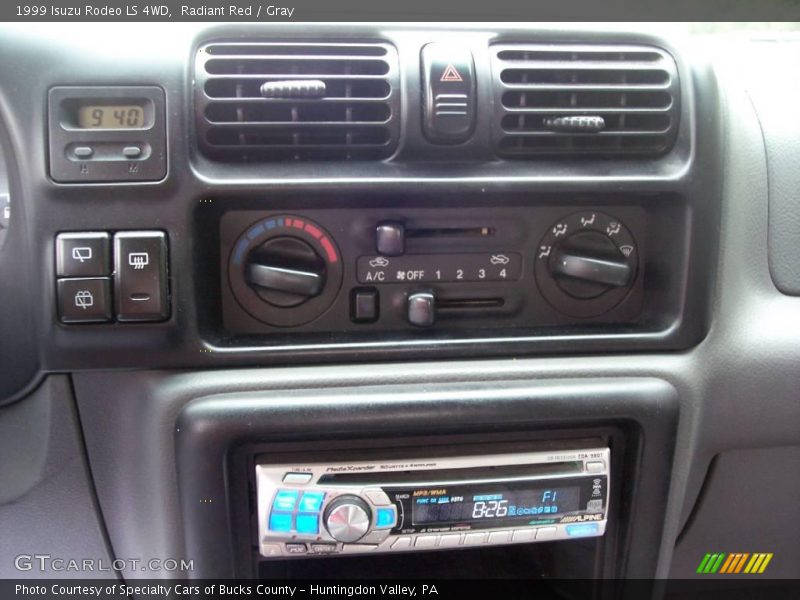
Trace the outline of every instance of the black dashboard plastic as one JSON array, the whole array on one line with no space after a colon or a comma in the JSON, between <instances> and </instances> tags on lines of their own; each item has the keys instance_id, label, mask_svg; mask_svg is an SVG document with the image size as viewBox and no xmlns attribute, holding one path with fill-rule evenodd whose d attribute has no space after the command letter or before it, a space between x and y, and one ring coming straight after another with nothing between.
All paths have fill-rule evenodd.
<instances>
[{"instance_id":1,"label":"black dashboard plastic","mask_svg":"<svg viewBox=\"0 0 800 600\"><path fill-rule=\"evenodd\" d=\"M9 128L9 149L27 160L12 167L13 197L20 206L18 234L8 239L2 260L15 256L14 269L43 274L24 282L42 303L20 303L14 321L7 324L6 334L16 339L33 330L43 343L38 349L20 347L14 353L19 380L5 380L3 397L12 398L44 372L80 369L144 367L197 367L431 357L501 356L576 351L584 352L689 348L702 339L709 327L708 307L720 196L720 121L715 80L707 64L687 61L677 48L650 34L557 28L535 30L462 28L446 33L428 27L305 26L300 39L385 40L397 47L402 77L401 117L403 133L397 153L387 161L305 163L225 164L210 161L196 151L190 69L196 47L213 39L280 39L287 34L280 26L231 25L184 31L129 59L123 79L100 52L86 52L96 41L90 39L66 51L52 39L9 32L13 52L6 64L25 65L23 72L37 73L2 91L2 115ZM510 335L488 336L477 328L469 335L425 332L388 338L367 335L341 336L341 327L312 336L233 339L222 330L213 221L231 209L306 211L384 207L385 213L402 214L406 207L458 212L465 208L488 212L499 206L563 206L565 214L588 207L601 211L625 204L646 213L645 237L663 241L644 280L656 302L646 307L644 325L631 328L573 329L544 332L514 328ZM566 41L656 44L675 55L681 82L681 121L675 148L664 156L647 158L515 161L496 160L490 149L491 89L489 43L533 40L549 43ZM165 92L170 155L168 175L159 183L60 184L48 179L45 114L27 99L38 98L42 107L50 87L61 86L159 85ZM167 230L170 253L171 318L160 324L65 326L56 321L53 241L57 232L110 229ZM419 50L429 40L465 39L475 59L478 107L475 134L466 143L448 146L432 145L421 132ZM82 77L69 68L78 59L85 65Z\"/></svg>"}]
</instances>

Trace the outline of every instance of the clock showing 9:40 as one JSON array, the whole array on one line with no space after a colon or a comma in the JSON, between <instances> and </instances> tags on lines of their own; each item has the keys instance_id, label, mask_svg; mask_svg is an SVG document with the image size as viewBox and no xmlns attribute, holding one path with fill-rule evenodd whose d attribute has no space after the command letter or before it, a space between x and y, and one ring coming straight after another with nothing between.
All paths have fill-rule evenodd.
<instances>
[{"instance_id":1,"label":"clock showing 9:40","mask_svg":"<svg viewBox=\"0 0 800 600\"><path fill-rule=\"evenodd\" d=\"M143 106L131 104L125 105L108 105L86 104L78 107L77 118L78 127L84 129L136 129L145 127L145 114Z\"/></svg>"}]
</instances>

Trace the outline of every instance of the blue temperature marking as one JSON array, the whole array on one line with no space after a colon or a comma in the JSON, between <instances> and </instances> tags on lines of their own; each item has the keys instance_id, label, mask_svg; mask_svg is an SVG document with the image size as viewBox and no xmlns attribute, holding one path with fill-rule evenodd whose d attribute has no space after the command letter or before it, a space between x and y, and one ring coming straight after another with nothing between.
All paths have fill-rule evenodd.
<instances>
[{"instance_id":1,"label":"blue temperature marking","mask_svg":"<svg viewBox=\"0 0 800 600\"><path fill-rule=\"evenodd\" d=\"M238 265L242 262L245 253L249 245L248 240L242 239L238 244L235 251L234 256L234 264Z\"/></svg>"},{"instance_id":2,"label":"blue temperature marking","mask_svg":"<svg viewBox=\"0 0 800 600\"><path fill-rule=\"evenodd\" d=\"M279 227L283 227L284 225L284 219L282 218L278 218L277 220L277 224Z\"/></svg>"},{"instance_id":3,"label":"blue temperature marking","mask_svg":"<svg viewBox=\"0 0 800 600\"><path fill-rule=\"evenodd\" d=\"M276 227L276 222L273 220L269 220L264 223L265 229L270 230Z\"/></svg>"},{"instance_id":4,"label":"blue temperature marking","mask_svg":"<svg viewBox=\"0 0 800 600\"><path fill-rule=\"evenodd\" d=\"M313 534L315 535L319 533L318 514L301 514L296 515L296 529L297 533L306 534Z\"/></svg>"},{"instance_id":5,"label":"blue temperature marking","mask_svg":"<svg viewBox=\"0 0 800 600\"><path fill-rule=\"evenodd\" d=\"M253 240L264 231L263 224L259 223L251 228L247 233L247 237L251 240Z\"/></svg>"},{"instance_id":6,"label":"blue temperature marking","mask_svg":"<svg viewBox=\"0 0 800 600\"><path fill-rule=\"evenodd\" d=\"M270 515L269 526L269 530L280 532L291 532L292 518L291 513L286 513L274 512Z\"/></svg>"},{"instance_id":7,"label":"blue temperature marking","mask_svg":"<svg viewBox=\"0 0 800 600\"><path fill-rule=\"evenodd\" d=\"M574 524L565 526L568 535L573 537L588 536L596 535L599 531L599 527L597 523L587 523L583 524Z\"/></svg>"},{"instance_id":8,"label":"blue temperature marking","mask_svg":"<svg viewBox=\"0 0 800 600\"><path fill-rule=\"evenodd\" d=\"M302 512L319 512L324 498L325 492L304 492L300 501L298 510Z\"/></svg>"}]
</instances>

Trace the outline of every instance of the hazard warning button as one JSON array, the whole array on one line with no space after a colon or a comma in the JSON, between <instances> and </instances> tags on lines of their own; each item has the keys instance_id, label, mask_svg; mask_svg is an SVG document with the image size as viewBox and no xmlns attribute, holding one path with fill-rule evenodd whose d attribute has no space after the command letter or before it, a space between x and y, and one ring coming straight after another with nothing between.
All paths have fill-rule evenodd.
<instances>
[{"instance_id":1,"label":"hazard warning button","mask_svg":"<svg viewBox=\"0 0 800 600\"><path fill-rule=\"evenodd\" d=\"M445 43L428 43L422 50L422 79L424 100L423 129L427 138L434 143L462 143L471 137L474 127L476 104L475 77L473 58L469 49Z\"/></svg>"}]
</instances>

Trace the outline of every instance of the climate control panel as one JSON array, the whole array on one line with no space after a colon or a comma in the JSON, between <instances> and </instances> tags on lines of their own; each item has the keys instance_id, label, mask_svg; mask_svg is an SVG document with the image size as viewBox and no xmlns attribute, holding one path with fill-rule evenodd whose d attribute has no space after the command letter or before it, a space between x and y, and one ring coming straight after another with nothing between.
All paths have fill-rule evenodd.
<instances>
[{"instance_id":1,"label":"climate control panel","mask_svg":"<svg viewBox=\"0 0 800 600\"><path fill-rule=\"evenodd\" d=\"M402 210L356 209L275 211L231 210L221 218L221 287L225 328L228 333L255 334L288 332L361 333L393 331L413 335L432 335L424 330L461 332L491 328L498 333L514 335L559 325L634 324L643 312L645 211L632 205L569 209L562 206L530 206L453 209L406 208Z\"/></svg>"}]
</instances>

